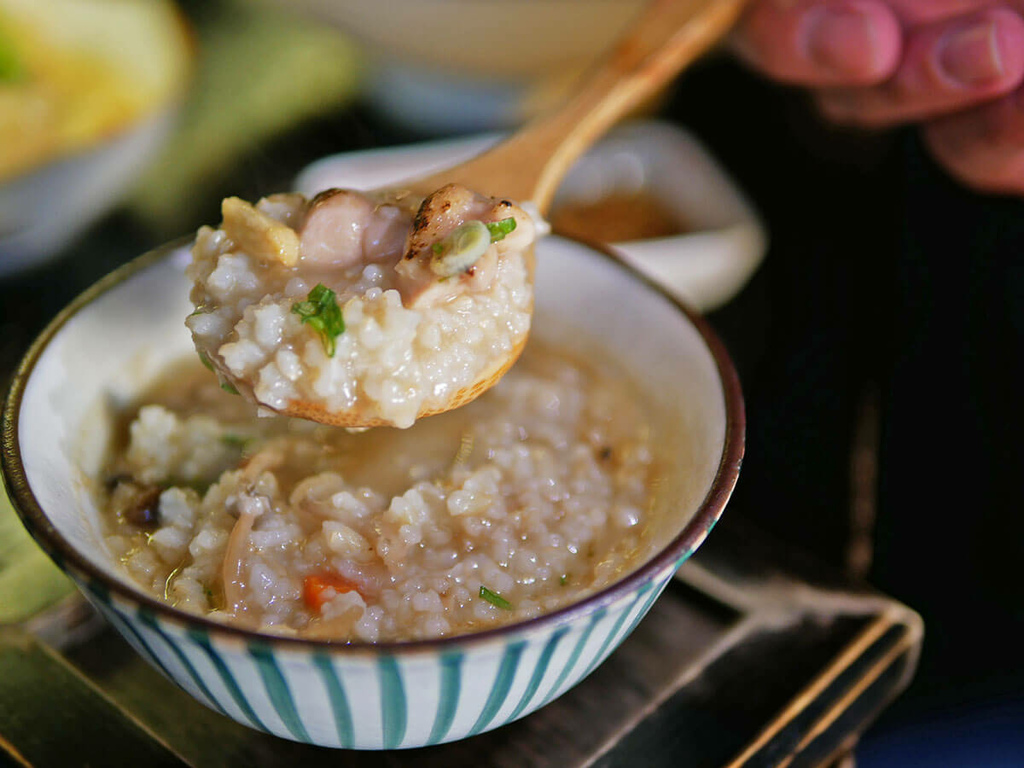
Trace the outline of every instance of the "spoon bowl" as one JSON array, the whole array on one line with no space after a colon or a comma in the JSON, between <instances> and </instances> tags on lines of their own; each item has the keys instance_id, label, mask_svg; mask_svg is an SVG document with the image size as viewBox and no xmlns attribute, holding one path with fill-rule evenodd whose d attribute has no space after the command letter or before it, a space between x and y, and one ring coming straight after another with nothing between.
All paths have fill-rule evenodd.
<instances>
[{"instance_id":1,"label":"spoon bowl","mask_svg":"<svg viewBox=\"0 0 1024 768\"><path fill-rule=\"evenodd\" d=\"M458 389L442 408L425 408L419 411L417 418L423 418L443 413L468 404L496 384L518 359L525 347L527 339L523 338L507 356L498 359L469 386ZM282 414L292 417L318 422L329 426L356 429L385 426L390 426L390 423L378 417L368 417L356 411L345 410L332 411L319 404L305 400L292 400Z\"/></svg>"}]
</instances>

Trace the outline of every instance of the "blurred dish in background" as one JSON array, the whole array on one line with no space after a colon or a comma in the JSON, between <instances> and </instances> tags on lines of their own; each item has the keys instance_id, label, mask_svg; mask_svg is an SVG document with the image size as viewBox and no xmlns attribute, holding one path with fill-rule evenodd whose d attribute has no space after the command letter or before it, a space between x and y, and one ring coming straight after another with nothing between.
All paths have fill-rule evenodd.
<instances>
[{"instance_id":1,"label":"blurred dish in background","mask_svg":"<svg viewBox=\"0 0 1024 768\"><path fill-rule=\"evenodd\" d=\"M312 118L323 116L348 104L357 95L363 62L355 46L343 32L285 8L247 0L203 0L195 19L197 42L202 54L194 81L173 135L135 187L129 203L132 211L159 239L176 238L219 210L221 198L238 192L232 175L254 155L266 156L268 142ZM258 165L265 173L275 173L279 163L263 160ZM279 170L287 179L297 165Z\"/></svg>"},{"instance_id":2,"label":"blurred dish in background","mask_svg":"<svg viewBox=\"0 0 1024 768\"><path fill-rule=\"evenodd\" d=\"M552 217L555 221L567 212L573 215L573 235L595 242L612 235L611 243L624 259L679 298L703 312L716 309L737 294L754 273L765 255L768 239L763 223L747 198L703 146L685 130L659 121L642 121L617 129L579 160L566 177L553 202ZM309 196L329 187L375 188L431 173L479 153L500 137L496 134L410 146L341 154L324 158L300 172L295 189ZM618 208L618 220L608 223L600 220L612 205ZM650 230L652 205L657 219ZM585 216L588 209L594 217L588 226Z\"/></svg>"},{"instance_id":3,"label":"blurred dish in background","mask_svg":"<svg viewBox=\"0 0 1024 768\"><path fill-rule=\"evenodd\" d=\"M0 179L6 179L49 160L84 149L123 130L181 94L183 89L188 55L185 32L171 3L98 0L0 0Z\"/></svg>"},{"instance_id":4,"label":"blurred dish in background","mask_svg":"<svg viewBox=\"0 0 1024 768\"><path fill-rule=\"evenodd\" d=\"M187 27L171 0L0 0L0 274L18 270L50 255L115 202L169 132L173 110L186 89L192 53Z\"/></svg>"},{"instance_id":5,"label":"blurred dish in background","mask_svg":"<svg viewBox=\"0 0 1024 768\"><path fill-rule=\"evenodd\" d=\"M312 14L353 34L377 59L367 98L394 120L427 134L445 134L508 127L559 101L581 72L611 45L644 5L646 0L521 0L499 4L491 0L391 0L385 3L360 0L274 0L280 5Z\"/></svg>"},{"instance_id":6,"label":"blurred dish in background","mask_svg":"<svg viewBox=\"0 0 1024 768\"><path fill-rule=\"evenodd\" d=\"M36 544L21 523L8 499L6 490L0 482L0 627L25 621L40 611L54 604L74 590L73 584Z\"/></svg>"},{"instance_id":7,"label":"blurred dish in background","mask_svg":"<svg viewBox=\"0 0 1024 768\"><path fill-rule=\"evenodd\" d=\"M275 0L279 5L311 13L348 31L389 58L420 68L426 67L449 74L513 80L531 79L587 66L620 35L623 29L645 4L645 0L522 0L497 4L492 0L392 0L374 3L364 0Z\"/></svg>"}]
</instances>

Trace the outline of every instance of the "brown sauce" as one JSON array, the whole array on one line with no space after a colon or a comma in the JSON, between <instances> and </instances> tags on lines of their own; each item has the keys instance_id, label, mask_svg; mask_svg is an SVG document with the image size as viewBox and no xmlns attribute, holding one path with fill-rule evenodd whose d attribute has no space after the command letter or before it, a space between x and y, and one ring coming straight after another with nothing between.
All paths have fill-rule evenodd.
<instances>
[{"instance_id":1,"label":"brown sauce","mask_svg":"<svg viewBox=\"0 0 1024 768\"><path fill-rule=\"evenodd\" d=\"M614 192L596 201L569 201L558 205L551 211L550 220L553 228L561 234L590 241L613 243L678 235L686 232L689 228L663 202L650 193L641 192Z\"/></svg>"}]
</instances>

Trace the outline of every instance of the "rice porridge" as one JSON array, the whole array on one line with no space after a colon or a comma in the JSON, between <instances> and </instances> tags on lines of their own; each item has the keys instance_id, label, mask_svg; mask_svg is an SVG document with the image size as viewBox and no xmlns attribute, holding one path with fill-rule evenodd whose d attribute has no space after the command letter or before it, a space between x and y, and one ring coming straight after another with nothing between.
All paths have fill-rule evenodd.
<instances>
[{"instance_id":1,"label":"rice porridge","mask_svg":"<svg viewBox=\"0 0 1024 768\"><path fill-rule=\"evenodd\" d=\"M457 185L447 185L422 200L399 192L375 193L331 189L308 201L300 194L273 195L252 205L236 198L225 199L221 227L200 229L188 274L193 283L192 300L197 310L186 320L198 349L226 383L265 409L346 426L394 425L408 428L418 416L443 410L455 393L467 393L480 378L500 374L516 357L527 339L533 303L529 261L540 221L510 201L485 197ZM329 420L332 413L359 414L351 422Z\"/></svg>"},{"instance_id":2,"label":"rice porridge","mask_svg":"<svg viewBox=\"0 0 1024 768\"><path fill-rule=\"evenodd\" d=\"M648 418L630 384L619 373L532 342L520 362L493 388L468 406L418 422L408 430L377 429L356 433L287 417L256 418L248 402L222 392L213 377L197 365L173 370L128 413L109 463L104 502L109 547L134 579L159 599L191 612L271 633L363 642L429 638L473 632L545 614L605 587L640 565L650 553L656 467Z\"/></svg>"}]
</instances>

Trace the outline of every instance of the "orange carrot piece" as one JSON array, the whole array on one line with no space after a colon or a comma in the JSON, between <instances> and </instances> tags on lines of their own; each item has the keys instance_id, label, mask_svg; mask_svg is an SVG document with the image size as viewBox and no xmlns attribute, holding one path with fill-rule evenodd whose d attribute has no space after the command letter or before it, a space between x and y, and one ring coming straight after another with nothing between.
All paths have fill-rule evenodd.
<instances>
[{"instance_id":1,"label":"orange carrot piece","mask_svg":"<svg viewBox=\"0 0 1024 768\"><path fill-rule=\"evenodd\" d=\"M328 590L333 590L335 594L353 591L359 591L356 584L350 580L335 573L326 572L305 577L303 584L303 596L305 604L312 610L320 611L322 607L334 594L327 595Z\"/></svg>"}]
</instances>

